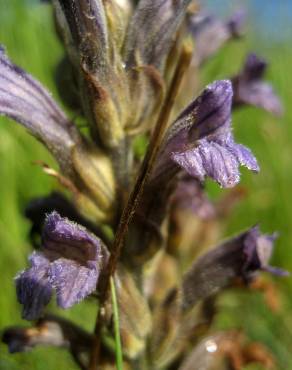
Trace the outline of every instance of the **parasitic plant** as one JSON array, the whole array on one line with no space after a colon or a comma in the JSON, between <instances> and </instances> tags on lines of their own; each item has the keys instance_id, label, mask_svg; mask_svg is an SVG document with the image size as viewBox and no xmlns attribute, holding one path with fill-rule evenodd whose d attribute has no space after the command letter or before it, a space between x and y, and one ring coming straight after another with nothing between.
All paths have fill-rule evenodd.
<instances>
[{"instance_id":1,"label":"parasitic plant","mask_svg":"<svg viewBox=\"0 0 292 370\"><path fill-rule=\"evenodd\" d=\"M218 294L228 288L250 286L256 282L261 270L282 276L287 272L268 265L276 235L263 235L257 225L213 247L220 232L220 222L242 195L235 187L222 201L212 202L205 193L205 182L208 177L224 188L233 188L240 182L240 165L258 173L259 164L249 148L237 143L232 131L232 110L245 105L254 105L275 114L282 114L281 103L269 84L261 81L267 65L265 61L253 54L248 55L242 71L229 79L214 81L199 92L196 77L201 67L227 40L241 38L245 15L239 11L225 23L201 11L195 2L188 0L142 0L138 2L127 0L52 0L57 33L64 45L64 56L57 67L56 81L62 101L86 122L86 129L80 130L73 120L69 119L43 86L9 59L3 47L0 51L0 113L18 122L47 147L58 163L58 172L39 161L46 173L56 178L71 197L67 197L58 192L31 201L24 212L32 224L30 236L36 250L29 256L29 266L17 275L15 282L18 301L22 306L22 318L35 321L30 328L12 327L5 330L2 338L11 352L21 352L39 345L46 345L67 348L80 369L134 369L142 370L177 369L239 369L232 353L236 350L242 364L246 363L244 338L237 332L216 333L212 328ZM96 325L91 333L60 317L49 313L47 307L54 296L61 309L66 309L90 297L96 301ZM142 139L149 144L142 157L137 150L137 141Z\"/></svg>"}]
</instances>

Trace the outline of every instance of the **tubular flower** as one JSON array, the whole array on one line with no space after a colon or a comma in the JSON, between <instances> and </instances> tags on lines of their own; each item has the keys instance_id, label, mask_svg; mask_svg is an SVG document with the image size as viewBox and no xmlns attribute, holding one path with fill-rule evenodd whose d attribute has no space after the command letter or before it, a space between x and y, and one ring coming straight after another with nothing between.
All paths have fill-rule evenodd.
<instances>
[{"instance_id":1,"label":"tubular flower","mask_svg":"<svg viewBox=\"0 0 292 370\"><path fill-rule=\"evenodd\" d=\"M107 257L105 249L102 245L101 241L88 232L86 229L65 219L60 217L55 211L48 216L43 230L42 243L42 250L39 252L34 252L30 257L30 261L31 267L19 274L16 278L16 284L18 300L23 306L23 317L30 320L36 319L41 313L43 309L50 301L53 289L56 289L57 301L58 305L63 308L70 307L95 291L99 276L106 263Z\"/></svg>"},{"instance_id":2,"label":"tubular flower","mask_svg":"<svg viewBox=\"0 0 292 370\"><path fill-rule=\"evenodd\" d=\"M211 177L223 187L231 187L237 184L240 178L238 167L242 165L255 172L259 171L259 167L255 158L249 149L242 145L235 143L231 129L232 86L230 81L226 80L221 80L213 83L207 86L199 97L195 100L183 111L172 125L167 133L160 155L160 162L158 162L156 176L165 171L172 166L170 159L192 176L203 182L206 176Z\"/></svg>"}]
</instances>

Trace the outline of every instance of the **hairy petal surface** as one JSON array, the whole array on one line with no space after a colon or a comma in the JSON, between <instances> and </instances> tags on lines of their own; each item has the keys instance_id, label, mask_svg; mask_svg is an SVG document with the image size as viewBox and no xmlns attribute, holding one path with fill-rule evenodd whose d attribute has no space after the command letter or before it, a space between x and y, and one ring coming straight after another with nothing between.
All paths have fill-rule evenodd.
<instances>
[{"instance_id":1,"label":"hairy petal surface","mask_svg":"<svg viewBox=\"0 0 292 370\"><path fill-rule=\"evenodd\" d=\"M169 169L172 165L170 159L183 169L190 175L201 181L207 176L212 178L216 181L223 187L232 187L240 181L239 165L243 165L253 171L258 171L259 169L256 159L248 148L234 142L231 126L232 86L230 80L221 80L213 83L207 86L199 97L192 102L180 115L168 131L160 152L158 162L153 176L158 176Z\"/></svg>"},{"instance_id":2,"label":"hairy petal surface","mask_svg":"<svg viewBox=\"0 0 292 370\"><path fill-rule=\"evenodd\" d=\"M23 305L22 316L24 319L33 320L40 316L44 307L49 303L52 295L52 288L49 282L48 277L49 262L41 253L33 253L30 257L31 268L22 272L16 277L16 290L19 303Z\"/></svg>"},{"instance_id":3,"label":"hairy petal surface","mask_svg":"<svg viewBox=\"0 0 292 370\"><path fill-rule=\"evenodd\" d=\"M24 317L29 320L37 318L41 313L45 305L47 305L51 297L52 288L56 289L57 303L61 308L68 308L83 299L90 294L95 291L98 280L101 270L107 262L107 252L101 241L89 232L83 227L59 216L58 212L53 212L48 216L44 226L42 238L42 252L33 254L31 258L31 267L19 275L16 280L17 286L17 292L19 301L23 306Z\"/></svg>"},{"instance_id":4,"label":"hairy petal surface","mask_svg":"<svg viewBox=\"0 0 292 370\"><path fill-rule=\"evenodd\" d=\"M57 304L61 307L65 309L70 307L82 300L91 293L95 291L99 275L99 271L93 262L91 268L85 266L81 266L74 261L63 258L61 258L51 263L49 272L50 282L56 290L57 300Z\"/></svg>"},{"instance_id":5,"label":"hairy petal surface","mask_svg":"<svg viewBox=\"0 0 292 370\"><path fill-rule=\"evenodd\" d=\"M24 126L35 136L46 145L55 157L64 171L67 171L71 161L71 151L78 137L77 130L54 101L51 96L43 86L23 70L11 62L5 54L3 49L0 49L0 114L7 116L15 120Z\"/></svg>"}]
</instances>

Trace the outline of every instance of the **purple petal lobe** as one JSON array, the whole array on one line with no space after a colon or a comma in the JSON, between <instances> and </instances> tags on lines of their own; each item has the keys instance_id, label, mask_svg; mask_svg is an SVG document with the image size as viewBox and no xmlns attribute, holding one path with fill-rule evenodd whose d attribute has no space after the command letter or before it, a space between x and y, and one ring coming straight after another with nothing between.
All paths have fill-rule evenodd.
<instances>
[{"instance_id":1,"label":"purple petal lobe","mask_svg":"<svg viewBox=\"0 0 292 370\"><path fill-rule=\"evenodd\" d=\"M17 121L27 128L31 133L42 141L54 155L62 167L68 171L66 167L70 161L72 146L76 143L72 135L74 129L64 114L54 101L51 96L42 85L35 80L28 74L20 68L12 63L1 48L0 53L0 114L7 116ZM73 135L77 135L76 130Z\"/></svg>"},{"instance_id":2,"label":"purple petal lobe","mask_svg":"<svg viewBox=\"0 0 292 370\"><path fill-rule=\"evenodd\" d=\"M240 177L237 158L233 154L233 153L223 146L215 142L209 142L202 140L197 148L181 153L175 153L172 157L179 165L191 175L202 181L207 176L211 177L223 187L231 187L239 183Z\"/></svg>"},{"instance_id":3,"label":"purple petal lobe","mask_svg":"<svg viewBox=\"0 0 292 370\"><path fill-rule=\"evenodd\" d=\"M52 295L52 288L49 282L48 277L49 261L39 253L33 253L31 257L30 256L31 267L19 274L16 278L16 288L18 301L23 305L22 317L28 320L33 320L39 317L42 312L44 307L49 303Z\"/></svg>"},{"instance_id":4,"label":"purple petal lobe","mask_svg":"<svg viewBox=\"0 0 292 370\"><path fill-rule=\"evenodd\" d=\"M98 279L99 273L98 269L94 265L90 268L80 265L74 261L63 258L61 258L51 263L49 273L51 285L56 289L57 301L58 305L64 309L68 308L82 300L91 293L95 291Z\"/></svg>"},{"instance_id":5,"label":"purple petal lobe","mask_svg":"<svg viewBox=\"0 0 292 370\"><path fill-rule=\"evenodd\" d=\"M203 181L206 175L206 171L204 167L202 159L198 148L179 153L173 153L172 155L172 159L189 174L194 177L200 180L201 181Z\"/></svg>"},{"instance_id":6,"label":"purple petal lobe","mask_svg":"<svg viewBox=\"0 0 292 370\"><path fill-rule=\"evenodd\" d=\"M247 271L251 272L259 269L280 275L285 276L289 274L281 269L269 266L269 261L272 255L274 246L274 242L277 236L276 234L270 235L261 234L257 226L250 230L246 237L244 241L244 249L245 261L242 270L245 275Z\"/></svg>"},{"instance_id":7,"label":"purple petal lobe","mask_svg":"<svg viewBox=\"0 0 292 370\"><path fill-rule=\"evenodd\" d=\"M235 156L240 164L246 167L250 170L257 172L259 172L260 169L256 159L250 150L246 147L240 144L236 144L233 140L226 145L226 146L229 151Z\"/></svg>"}]
</instances>

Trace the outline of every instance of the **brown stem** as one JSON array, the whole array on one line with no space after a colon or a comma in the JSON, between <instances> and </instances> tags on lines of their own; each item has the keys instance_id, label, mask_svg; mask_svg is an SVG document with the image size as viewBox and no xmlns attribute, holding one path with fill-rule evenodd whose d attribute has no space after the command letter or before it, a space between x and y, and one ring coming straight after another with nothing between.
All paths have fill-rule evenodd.
<instances>
[{"instance_id":1,"label":"brown stem","mask_svg":"<svg viewBox=\"0 0 292 370\"><path fill-rule=\"evenodd\" d=\"M192 51L189 45L184 45L169 89L159 115L145 156L143 161L136 181L133 189L129 196L128 201L124 209L120 220L112 247L112 251L109 259L108 266L101 290L100 301L100 305L101 309L99 309L95 328L95 341L91 356L89 370L96 370L100 344L99 339L102 319L103 305L107 297L110 278L114 273L116 268L128 229L130 223L136 210L138 203L143 193L143 190L156 159L162 139L166 129L174 102L177 95L185 72L190 64Z\"/></svg>"}]
</instances>

